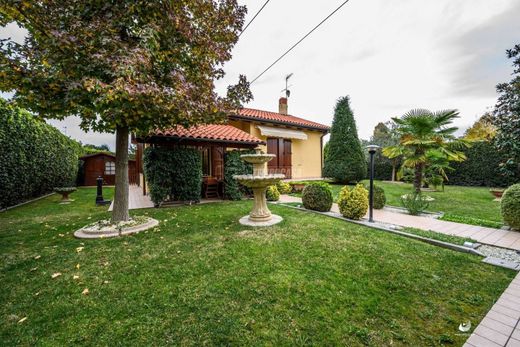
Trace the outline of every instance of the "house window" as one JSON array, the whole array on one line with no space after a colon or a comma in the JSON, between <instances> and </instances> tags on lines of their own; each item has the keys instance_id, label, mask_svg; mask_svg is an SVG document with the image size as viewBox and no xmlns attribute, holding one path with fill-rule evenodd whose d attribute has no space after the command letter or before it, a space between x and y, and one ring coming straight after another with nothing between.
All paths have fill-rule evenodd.
<instances>
[{"instance_id":1,"label":"house window","mask_svg":"<svg viewBox=\"0 0 520 347\"><path fill-rule=\"evenodd\" d=\"M105 170L104 174L107 175L115 175L115 163L113 162L105 162Z\"/></svg>"}]
</instances>

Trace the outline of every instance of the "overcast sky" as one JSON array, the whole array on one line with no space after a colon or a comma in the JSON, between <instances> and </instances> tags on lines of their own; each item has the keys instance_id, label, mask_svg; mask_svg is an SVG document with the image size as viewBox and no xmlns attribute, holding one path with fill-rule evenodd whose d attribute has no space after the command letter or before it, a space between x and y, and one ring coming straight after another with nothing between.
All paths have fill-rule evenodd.
<instances>
[{"instance_id":1,"label":"overcast sky","mask_svg":"<svg viewBox=\"0 0 520 347\"><path fill-rule=\"evenodd\" d=\"M419 0L352 0L267 73L251 86L255 98L247 107L277 111L279 97L283 95L284 76L293 72L289 110L291 114L326 124L332 122L335 101L341 96L350 95L360 137L368 139L377 123L419 107L433 110L455 108L460 111L461 117L456 124L464 130L496 102L495 84L510 80L513 69L504 52L520 41L520 0L439 0L435 1ZM223 92L228 84L235 83L239 74L245 74L251 81L282 53L340 4L342 0L303 1L299 0L271 0L249 28L243 34L233 52L233 59L224 66L228 76L217 82L217 90ZM83 133L78 127L79 121L71 117L63 122L49 121L69 135L85 143L104 144L114 147L114 134ZM238 1L248 7L247 22L266 0ZM0 30L0 37L23 35L15 26Z\"/></svg>"}]
</instances>

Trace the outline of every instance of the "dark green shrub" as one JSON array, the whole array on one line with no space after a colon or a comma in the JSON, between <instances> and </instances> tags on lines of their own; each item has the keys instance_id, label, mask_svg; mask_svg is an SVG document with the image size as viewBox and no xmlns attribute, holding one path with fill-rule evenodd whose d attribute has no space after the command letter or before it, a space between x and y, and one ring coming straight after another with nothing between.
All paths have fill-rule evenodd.
<instances>
[{"instance_id":1,"label":"dark green shrub","mask_svg":"<svg viewBox=\"0 0 520 347\"><path fill-rule=\"evenodd\" d=\"M354 116L349 104L349 96L338 99L336 105L326 159L324 163L323 173L324 177L328 177L344 183L361 181L365 176L367 171L366 160L357 132Z\"/></svg>"},{"instance_id":2,"label":"dark green shrub","mask_svg":"<svg viewBox=\"0 0 520 347\"><path fill-rule=\"evenodd\" d=\"M401 197L401 202L403 206L407 209L410 215L418 215L428 208L429 203L422 194L418 193L414 191L414 192L405 195Z\"/></svg>"},{"instance_id":3,"label":"dark green shrub","mask_svg":"<svg viewBox=\"0 0 520 347\"><path fill-rule=\"evenodd\" d=\"M520 181L520 171L510 176L505 175L499 164L506 160L506 156L497 151L495 145L491 142L484 141L475 143L469 148L464 151L467 158L464 162L454 162L449 165L454 169L447 174L449 179L445 184L451 185L474 186L501 187L506 187Z\"/></svg>"},{"instance_id":4,"label":"dark green shrub","mask_svg":"<svg viewBox=\"0 0 520 347\"><path fill-rule=\"evenodd\" d=\"M507 189L504 193L501 200L501 211L504 222L512 228L516 230L520 230L520 184L514 184Z\"/></svg>"},{"instance_id":5,"label":"dark green shrub","mask_svg":"<svg viewBox=\"0 0 520 347\"><path fill-rule=\"evenodd\" d=\"M346 218L358 220L362 218L367 212L369 206L368 191L362 184L357 184L351 191L348 186L344 186L340 192L338 200L338 206L341 214Z\"/></svg>"},{"instance_id":6,"label":"dark green shrub","mask_svg":"<svg viewBox=\"0 0 520 347\"><path fill-rule=\"evenodd\" d=\"M172 148L148 147L144 152L144 169L149 189L151 199L156 205L160 205L163 201L169 197L173 200L182 201L199 201L201 196L202 174L202 165L200 152L193 148Z\"/></svg>"},{"instance_id":7,"label":"dark green shrub","mask_svg":"<svg viewBox=\"0 0 520 347\"><path fill-rule=\"evenodd\" d=\"M302 197L302 202L305 208L322 212L330 211L333 201L332 189L331 189L330 185L324 182L313 182L307 184L303 190Z\"/></svg>"},{"instance_id":8,"label":"dark green shrub","mask_svg":"<svg viewBox=\"0 0 520 347\"><path fill-rule=\"evenodd\" d=\"M251 189L239 184L239 182L232 177L236 175L252 174L253 173L252 165L243 161L240 157L240 155L255 152L251 150L234 150L225 153L224 166L224 195L227 199L234 200L241 200L244 195L251 195Z\"/></svg>"},{"instance_id":9,"label":"dark green shrub","mask_svg":"<svg viewBox=\"0 0 520 347\"><path fill-rule=\"evenodd\" d=\"M22 109L7 104L6 100L0 99L0 209L34 198L53 191L54 187L73 186L76 180L78 169L78 163L81 147L79 143L63 135L60 131Z\"/></svg>"},{"instance_id":10,"label":"dark green shrub","mask_svg":"<svg viewBox=\"0 0 520 347\"><path fill-rule=\"evenodd\" d=\"M374 186L373 205L375 209L383 209L386 203L386 196L383 188L378 185L374 184ZM369 185L365 185L365 189L369 192Z\"/></svg>"},{"instance_id":11,"label":"dark green shrub","mask_svg":"<svg viewBox=\"0 0 520 347\"><path fill-rule=\"evenodd\" d=\"M266 197L267 201L278 201L280 197L280 193L278 190L276 185L273 185L268 187L266 193Z\"/></svg>"}]
</instances>

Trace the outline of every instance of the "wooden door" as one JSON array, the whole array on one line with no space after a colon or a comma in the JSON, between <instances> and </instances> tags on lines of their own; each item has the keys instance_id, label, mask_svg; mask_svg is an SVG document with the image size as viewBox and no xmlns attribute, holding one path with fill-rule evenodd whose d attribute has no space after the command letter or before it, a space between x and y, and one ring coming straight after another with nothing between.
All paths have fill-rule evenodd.
<instances>
[{"instance_id":1,"label":"wooden door","mask_svg":"<svg viewBox=\"0 0 520 347\"><path fill-rule=\"evenodd\" d=\"M268 138L267 141L267 153L270 154L274 154L277 156L268 162L268 172L269 174L273 174L277 173L279 156L278 155L278 139L276 138Z\"/></svg>"},{"instance_id":2,"label":"wooden door","mask_svg":"<svg viewBox=\"0 0 520 347\"><path fill-rule=\"evenodd\" d=\"M278 138L267 138L267 153L276 155L275 158L268 162L268 172L274 174L284 174L287 178L291 178L292 160L291 161L292 152L291 147L292 145L291 140Z\"/></svg>"}]
</instances>

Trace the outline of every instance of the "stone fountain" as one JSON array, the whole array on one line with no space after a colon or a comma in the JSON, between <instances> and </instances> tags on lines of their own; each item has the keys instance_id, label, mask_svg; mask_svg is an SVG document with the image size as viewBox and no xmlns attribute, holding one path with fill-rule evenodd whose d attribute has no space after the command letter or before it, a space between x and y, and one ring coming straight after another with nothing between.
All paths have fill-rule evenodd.
<instances>
[{"instance_id":1,"label":"stone fountain","mask_svg":"<svg viewBox=\"0 0 520 347\"><path fill-rule=\"evenodd\" d=\"M249 215L242 217L239 221L241 224L249 226L268 226L276 224L282 221L282 217L277 215L273 215L267 207L266 194L267 187L275 184L286 176L282 174L267 174L267 163L277 155L263 153L258 148L254 154L247 154L241 155L241 159L253 165L253 174L245 175L238 175L232 176L245 186L252 188L254 196L254 201L252 210Z\"/></svg>"}]
</instances>

